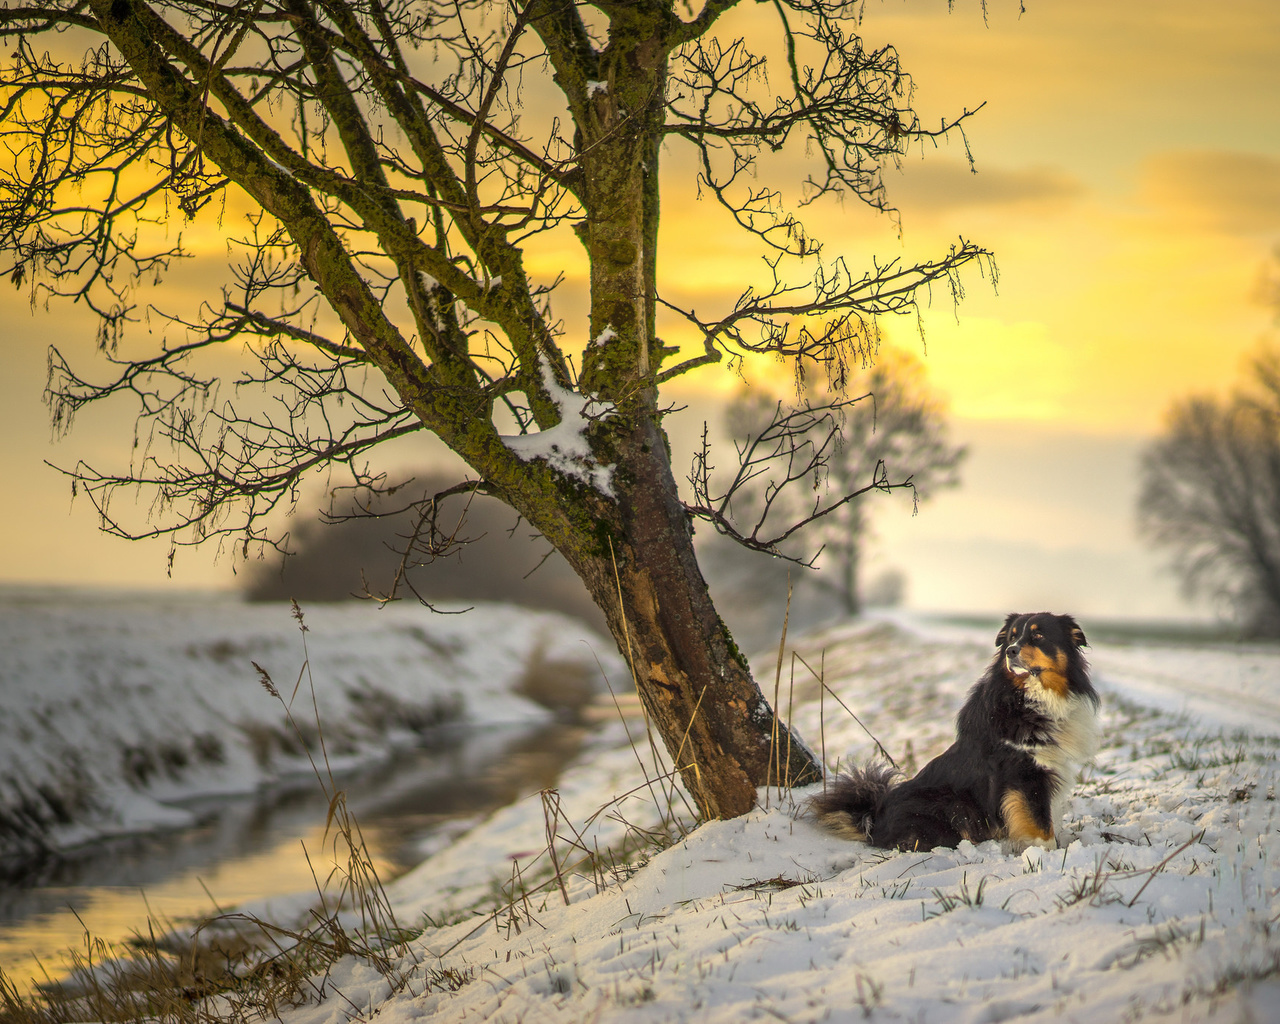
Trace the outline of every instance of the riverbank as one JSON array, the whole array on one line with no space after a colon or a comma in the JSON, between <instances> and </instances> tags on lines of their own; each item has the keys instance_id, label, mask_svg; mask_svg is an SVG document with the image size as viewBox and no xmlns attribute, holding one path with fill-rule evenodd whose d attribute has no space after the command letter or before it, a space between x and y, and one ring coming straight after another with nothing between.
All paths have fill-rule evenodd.
<instances>
[{"instance_id":1,"label":"riverbank","mask_svg":"<svg viewBox=\"0 0 1280 1024\"><path fill-rule=\"evenodd\" d=\"M445 726L534 725L554 719L557 701L580 704L602 687L601 665L621 682L625 674L612 647L570 618L496 605L448 616L406 602L384 608L358 603L310 606L297 615L288 604L248 605L229 595L172 595L48 590L0 590L0 864L11 876L42 857L111 836L190 826L197 815L188 805L195 798L250 792L313 772L313 762L340 774L376 763Z\"/></svg>"}]
</instances>

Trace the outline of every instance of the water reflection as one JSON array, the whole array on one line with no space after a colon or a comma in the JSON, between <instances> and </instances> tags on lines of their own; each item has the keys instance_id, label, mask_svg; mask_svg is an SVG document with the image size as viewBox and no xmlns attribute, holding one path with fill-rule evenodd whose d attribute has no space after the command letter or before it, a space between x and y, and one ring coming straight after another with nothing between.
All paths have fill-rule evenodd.
<instances>
[{"instance_id":1,"label":"water reflection","mask_svg":"<svg viewBox=\"0 0 1280 1024\"><path fill-rule=\"evenodd\" d=\"M68 948L84 949L86 932L116 944L147 928L148 919L163 922L210 916L233 906L314 890L313 871L323 878L333 865L332 848L323 841L328 801L314 778L252 797L185 804L198 815L198 825L178 832L117 840L80 850L43 866L21 885L0 886L0 966L20 988L61 972ZM533 791L554 786L561 770L577 754L586 733L582 727L559 723L530 731L488 727L482 732L442 732L432 750L409 750L373 770L339 779L381 876L386 880L416 864L428 850L445 842L458 823L489 812Z\"/></svg>"}]
</instances>

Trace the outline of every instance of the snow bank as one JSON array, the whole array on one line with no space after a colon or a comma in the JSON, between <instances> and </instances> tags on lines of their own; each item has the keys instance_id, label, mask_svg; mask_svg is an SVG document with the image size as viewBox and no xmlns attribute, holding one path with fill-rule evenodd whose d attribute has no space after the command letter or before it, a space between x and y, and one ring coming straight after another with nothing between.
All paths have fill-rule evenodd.
<instances>
[{"instance_id":1,"label":"snow bank","mask_svg":"<svg viewBox=\"0 0 1280 1024\"><path fill-rule=\"evenodd\" d=\"M1114 650L1094 650L1095 673L1104 681L1103 748L1067 808L1068 847L1008 855L994 842L907 855L828 837L779 801L738 820L706 824L648 860L565 871L563 890L548 878L547 821L555 828L560 867L620 836L662 828L663 799L645 781L656 774L643 738L633 751L618 730L565 777L554 816L536 796L504 809L390 888L401 923L431 923L413 946L413 982L396 994L349 962L329 976L349 981L352 990L283 1014L284 1024L316 1024L358 1016L388 1024L416 1021L698 1022L894 1020L920 1022L1206 1020L1275 1022L1280 1001L1280 846L1277 842L1277 735L1265 723L1251 734L1154 708L1106 688ZM826 758L862 760L873 752L873 732L899 761L922 763L949 743L954 712L990 656L991 645L882 623L835 629L799 641L795 657L785 663L781 703L814 746L825 745ZM1280 693L1280 677L1258 673L1258 697ZM1116 655L1125 675L1142 676L1142 666ZM842 709L816 675L849 705Z\"/></svg>"},{"instance_id":2,"label":"snow bank","mask_svg":"<svg viewBox=\"0 0 1280 1024\"><path fill-rule=\"evenodd\" d=\"M328 605L305 608L305 637L287 604L246 605L229 596L156 597L143 595L8 591L0 595L0 863L9 863L43 849L71 846L100 835L190 823L190 814L174 803L193 796L250 791L283 775L310 771L308 752L323 764L315 723L318 710L330 764L337 770L378 759L445 723L515 723L545 719L549 711L512 691L533 661L574 663L598 681L595 655L616 666L616 654L572 619L502 606L488 606L460 615L433 614L419 605ZM291 727L283 704L268 693L254 664L266 672L291 709L298 731Z\"/></svg>"}]
</instances>

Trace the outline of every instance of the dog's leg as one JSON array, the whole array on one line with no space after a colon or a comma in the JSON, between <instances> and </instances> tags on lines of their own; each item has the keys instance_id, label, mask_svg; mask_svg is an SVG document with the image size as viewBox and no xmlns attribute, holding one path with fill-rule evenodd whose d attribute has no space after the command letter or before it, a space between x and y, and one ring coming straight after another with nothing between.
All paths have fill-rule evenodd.
<instances>
[{"instance_id":1,"label":"dog's leg","mask_svg":"<svg viewBox=\"0 0 1280 1024\"><path fill-rule=\"evenodd\" d=\"M1001 808L1006 837L1016 853L1033 844L1049 850L1057 847L1046 793L1043 799L1028 798L1028 794L1010 787L1002 798Z\"/></svg>"}]
</instances>

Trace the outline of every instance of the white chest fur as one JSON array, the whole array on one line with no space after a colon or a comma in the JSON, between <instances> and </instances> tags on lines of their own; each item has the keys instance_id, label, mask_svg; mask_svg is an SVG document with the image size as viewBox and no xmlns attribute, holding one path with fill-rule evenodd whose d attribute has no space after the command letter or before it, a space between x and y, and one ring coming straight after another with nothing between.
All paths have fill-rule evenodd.
<instances>
[{"instance_id":1,"label":"white chest fur","mask_svg":"<svg viewBox=\"0 0 1280 1024\"><path fill-rule=\"evenodd\" d=\"M1099 743L1099 721L1094 703L1086 697L1071 693L1064 698L1040 686L1038 679L1028 680L1026 693L1051 719L1052 741L1028 750L1036 762L1053 773L1051 809L1055 837L1060 837L1062 817L1072 788L1078 779L1081 768L1093 758Z\"/></svg>"}]
</instances>

